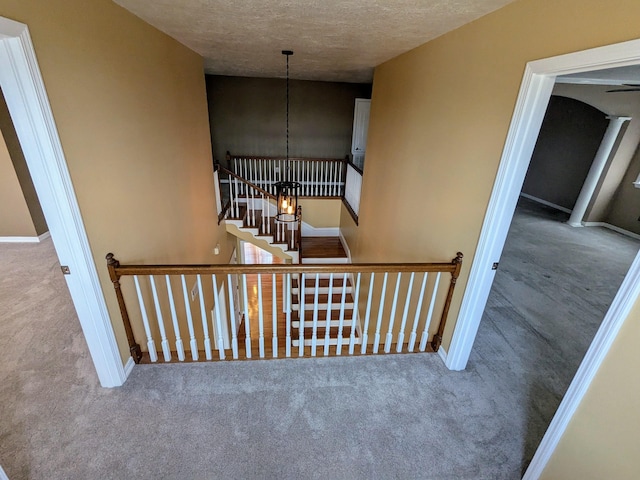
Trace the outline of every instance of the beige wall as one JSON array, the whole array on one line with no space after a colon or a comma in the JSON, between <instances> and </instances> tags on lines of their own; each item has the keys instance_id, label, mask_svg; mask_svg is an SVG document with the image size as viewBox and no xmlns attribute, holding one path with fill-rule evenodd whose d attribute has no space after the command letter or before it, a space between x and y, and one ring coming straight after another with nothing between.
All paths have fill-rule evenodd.
<instances>
[{"instance_id":1,"label":"beige wall","mask_svg":"<svg viewBox=\"0 0 640 480\"><path fill-rule=\"evenodd\" d=\"M364 180L358 227L353 235L351 249L354 261L439 261L452 258L457 250L465 252L465 263L452 304L451 319L456 319L468 276L526 62L537 59L631 39L640 36L640 27L628 21L631 14L640 13L640 4L631 0L611 2L567 0L521 0L385 63L375 69L367 153L367 170ZM445 332L444 347L448 347L455 323L451 320ZM348 226L351 222L343 210L341 223ZM389 168L390 159L396 159L397 168Z\"/></svg>"},{"instance_id":2,"label":"beige wall","mask_svg":"<svg viewBox=\"0 0 640 480\"><path fill-rule=\"evenodd\" d=\"M13 237L17 236L32 237L36 236L36 231L11 159L2 132L0 132L0 206L0 237Z\"/></svg>"},{"instance_id":3,"label":"beige wall","mask_svg":"<svg viewBox=\"0 0 640 480\"><path fill-rule=\"evenodd\" d=\"M640 3L635 0L521 0L383 64L375 69L367 152L367 167L364 177L358 228L343 208L341 226L349 243L354 262L383 261L440 261L452 258L457 250L465 252L465 261L452 303L450 320L445 331L443 346L448 349L475 252L526 62L632 39L640 37L640 24L629 19L640 17ZM591 417L584 415L582 419L593 433L607 414L595 412ZM585 437L584 444L594 448L618 449L618 444ZM621 403L620 417L638 418L631 405ZM619 345L625 356L636 355L634 346ZM614 357L612 368L619 362Z\"/></svg>"},{"instance_id":4,"label":"beige wall","mask_svg":"<svg viewBox=\"0 0 640 480\"><path fill-rule=\"evenodd\" d=\"M299 201L302 208L302 218L304 222L315 228L319 228L340 227L340 222L341 209L342 201L339 199L300 199Z\"/></svg>"},{"instance_id":5,"label":"beige wall","mask_svg":"<svg viewBox=\"0 0 640 480\"><path fill-rule=\"evenodd\" d=\"M637 372L640 367L640 356L637 351L637 341L640 336L640 301L638 301L622 328L579 407L574 415L541 477L546 480L598 480L603 479L634 480L640 477L640 455L638 455L638 437L640 429L640 409L638 405L640 397L640 377Z\"/></svg>"},{"instance_id":6,"label":"beige wall","mask_svg":"<svg viewBox=\"0 0 640 480\"><path fill-rule=\"evenodd\" d=\"M128 358L128 350L117 304L105 265L104 255L112 250L122 262L167 263L182 262L205 263L228 262L232 247L223 228L218 227L215 209L210 142L204 77L201 57L108 0L52 0L45 5L37 0L0 0L0 14L27 24L31 34L107 303L123 358ZM218 241L222 247L221 255L213 257L212 250Z\"/></svg>"},{"instance_id":7,"label":"beige wall","mask_svg":"<svg viewBox=\"0 0 640 480\"><path fill-rule=\"evenodd\" d=\"M633 184L640 173L640 149L638 149L633 157L629 166L618 187L605 221L606 222L637 234L640 234L640 189L636 188Z\"/></svg>"}]
</instances>

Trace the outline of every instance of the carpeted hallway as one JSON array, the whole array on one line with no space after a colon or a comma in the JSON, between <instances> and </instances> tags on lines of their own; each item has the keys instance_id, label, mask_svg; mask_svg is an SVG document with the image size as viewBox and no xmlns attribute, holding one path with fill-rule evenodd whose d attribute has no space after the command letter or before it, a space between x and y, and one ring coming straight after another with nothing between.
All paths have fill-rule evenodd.
<instances>
[{"instance_id":1,"label":"carpeted hallway","mask_svg":"<svg viewBox=\"0 0 640 480\"><path fill-rule=\"evenodd\" d=\"M106 390L99 386L50 241L40 244L0 244L0 329L0 462L10 479L178 478L182 479L325 478L518 479L534 451L639 246L639 242L600 228L574 229L561 223L563 216L524 201L518 210L468 369L463 372L448 372L437 355L429 354L136 367L124 387Z\"/></svg>"}]
</instances>

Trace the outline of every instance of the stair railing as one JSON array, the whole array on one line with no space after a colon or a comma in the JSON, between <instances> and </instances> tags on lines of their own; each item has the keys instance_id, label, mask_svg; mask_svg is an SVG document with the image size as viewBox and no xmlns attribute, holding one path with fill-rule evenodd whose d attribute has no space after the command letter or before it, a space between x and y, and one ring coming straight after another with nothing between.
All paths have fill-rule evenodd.
<instances>
[{"instance_id":1,"label":"stair railing","mask_svg":"<svg viewBox=\"0 0 640 480\"><path fill-rule=\"evenodd\" d=\"M258 235L273 235L275 243L286 243L289 249L295 251L301 248L302 208L298 207L298 219L296 223L278 221L275 217L277 208L276 201L276 196L220 165L216 165L215 170L219 186L219 197L223 199L218 218L218 224L224 219L242 221L244 227L258 229Z\"/></svg>"},{"instance_id":2,"label":"stair railing","mask_svg":"<svg viewBox=\"0 0 640 480\"><path fill-rule=\"evenodd\" d=\"M460 252L451 262L414 264L164 265L121 265L112 254L107 254L107 265L115 290L132 356L135 362L162 362L238 359L290 357L380 354L389 353L434 352L440 348L455 285L463 263ZM448 286L440 280L443 273L451 276ZM160 357L156 344L160 340Z\"/></svg>"},{"instance_id":3,"label":"stair railing","mask_svg":"<svg viewBox=\"0 0 640 480\"><path fill-rule=\"evenodd\" d=\"M228 151L226 155L227 166L230 171L275 196L275 183L282 181L291 181L300 183L300 197L309 198L341 198L343 193L346 168L346 159L298 158L290 158L259 156L244 156L232 155Z\"/></svg>"}]
</instances>

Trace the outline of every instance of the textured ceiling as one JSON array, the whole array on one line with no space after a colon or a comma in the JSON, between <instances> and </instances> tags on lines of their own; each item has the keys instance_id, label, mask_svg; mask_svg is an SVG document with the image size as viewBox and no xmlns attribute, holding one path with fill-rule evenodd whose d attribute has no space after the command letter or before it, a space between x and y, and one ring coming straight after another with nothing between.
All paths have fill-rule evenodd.
<instances>
[{"instance_id":1,"label":"textured ceiling","mask_svg":"<svg viewBox=\"0 0 640 480\"><path fill-rule=\"evenodd\" d=\"M374 67L394 57L514 1L512 0L223 0L113 0L118 4L205 57L205 71L210 74L264 77L283 77L285 62L280 50L291 49L294 53L290 60L290 78L312 80L358 82L371 82Z\"/></svg>"}]
</instances>

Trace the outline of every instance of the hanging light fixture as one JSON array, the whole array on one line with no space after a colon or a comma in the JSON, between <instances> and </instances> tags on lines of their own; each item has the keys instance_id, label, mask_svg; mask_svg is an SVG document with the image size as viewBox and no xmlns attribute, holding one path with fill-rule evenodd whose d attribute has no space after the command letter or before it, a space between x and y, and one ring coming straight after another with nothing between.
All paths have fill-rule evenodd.
<instances>
[{"instance_id":1,"label":"hanging light fixture","mask_svg":"<svg viewBox=\"0 0 640 480\"><path fill-rule=\"evenodd\" d=\"M286 56L286 168L285 177L288 181L281 181L276 183L277 209L276 220L283 222L293 222L298 221L298 194L300 187L300 183L290 180L289 157L289 56L293 55L293 51L289 50L283 50L282 54Z\"/></svg>"}]
</instances>

